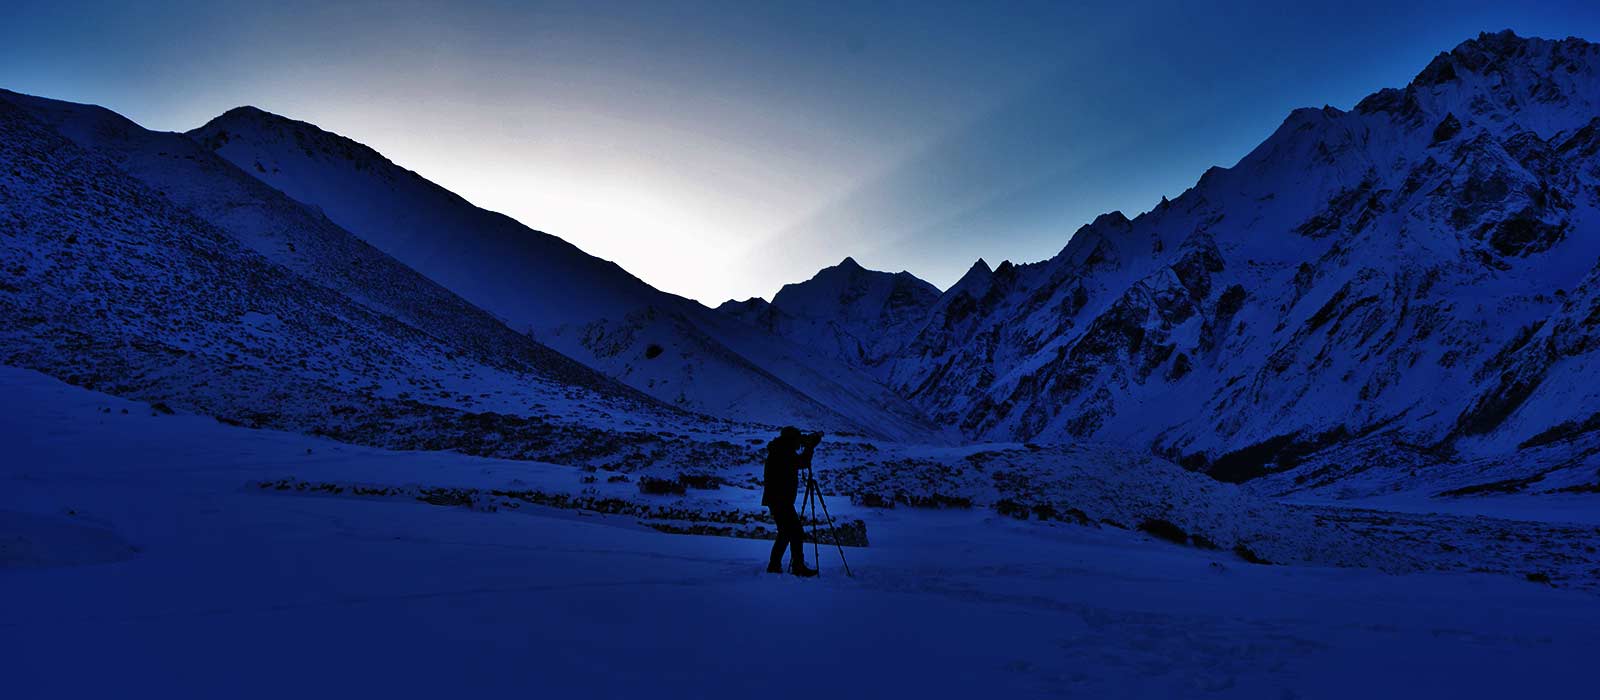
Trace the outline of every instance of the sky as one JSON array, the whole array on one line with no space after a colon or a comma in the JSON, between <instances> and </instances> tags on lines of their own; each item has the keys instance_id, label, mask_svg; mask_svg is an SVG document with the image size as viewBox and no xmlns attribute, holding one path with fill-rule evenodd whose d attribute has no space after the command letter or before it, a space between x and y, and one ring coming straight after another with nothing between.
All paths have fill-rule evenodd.
<instances>
[{"instance_id":1,"label":"sky","mask_svg":"<svg viewBox=\"0 0 1600 700\"><path fill-rule=\"evenodd\" d=\"M1208 166L1232 166L1297 107L1349 107L1378 88L1402 86L1435 55L1484 30L1600 40L1600 3L1180 2L636 2L84 2L7 0L0 9L0 88L108 107L151 129L186 131L235 106L249 104L351 137L477 204L573 242L662 289L713 305L730 298L764 297L850 255L868 268L910 271L943 289L978 260L1030 262L1057 254L1078 227L1112 209L1134 215L1189 188Z\"/></svg>"}]
</instances>

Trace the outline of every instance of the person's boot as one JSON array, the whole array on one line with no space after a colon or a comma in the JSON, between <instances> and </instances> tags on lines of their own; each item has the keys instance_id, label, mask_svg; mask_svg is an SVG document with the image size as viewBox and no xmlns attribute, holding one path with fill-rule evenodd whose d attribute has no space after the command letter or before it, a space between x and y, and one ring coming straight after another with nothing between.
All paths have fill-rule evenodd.
<instances>
[{"instance_id":1,"label":"person's boot","mask_svg":"<svg viewBox=\"0 0 1600 700\"><path fill-rule=\"evenodd\" d=\"M794 559L791 563L790 573L799 577L814 577L818 575L818 570L807 567L803 560L798 559Z\"/></svg>"},{"instance_id":2,"label":"person's boot","mask_svg":"<svg viewBox=\"0 0 1600 700\"><path fill-rule=\"evenodd\" d=\"M776 574L780 574L784 572L781 560L771 560L766 570L767 573Z\"/></svg>"}]
</instances>

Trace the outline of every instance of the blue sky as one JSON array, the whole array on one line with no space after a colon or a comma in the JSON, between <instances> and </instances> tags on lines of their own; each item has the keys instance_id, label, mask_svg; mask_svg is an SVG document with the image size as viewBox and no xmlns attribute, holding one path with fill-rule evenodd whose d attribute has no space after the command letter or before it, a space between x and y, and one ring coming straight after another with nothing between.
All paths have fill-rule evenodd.
<instances>
[{"instance_id":1,"label":"blue sky","mask_svg":"<svg viewBox=\"0 0 1600 700\"><path fill-rule=\"evenodd\" d=\"M1480 32L1511 28L1524 35L1600 39L1598 3L1149 3L417 2L349 3L89 3L9 1L0 22L0 88L110 107L152 129L187 130L236 105L251 104L350 136L470 199L613 260L662 289L709 302L771 293L849 255L871 268L910 271L944 287L977 259L1034 261L1057 253L1077 227L1108 210L1135 214L1189 187L1208 166L1233 164L1298 106L1348 107L1377 88L1404 85L1431 57Z\"/></svg>"}]
</instances>

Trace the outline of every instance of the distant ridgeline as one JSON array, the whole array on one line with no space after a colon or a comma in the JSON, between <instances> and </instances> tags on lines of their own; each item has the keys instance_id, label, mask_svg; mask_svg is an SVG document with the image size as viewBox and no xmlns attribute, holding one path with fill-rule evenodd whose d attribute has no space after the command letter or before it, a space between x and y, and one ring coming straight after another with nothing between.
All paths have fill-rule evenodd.
<instances>
[{"instance_id":1,"label":"distant ridgeline","mask_svg":"<svg viewBox=\"0 0 1600 700\"><path fill-rule=\"evenodd\" d=\"M1434 59L1406 88L1377 91L1348 112L1330 107L1297 110L1273 135L1231 168L1212 168L1187 192L1131 220L1115 211L1078 230L1059 254L1039 263L990 267L981 259L954 287L935 295L911 275L864 271L850 260L779 292L771 303L729 301L724 312L837 357L884 382L927 414L971 440L1075 441L1083 438L1144 445L1188 466L1234 481L1284 472L1283 489L1333 480L1374 461L1403 467L1503 457L1523 448L1569 445L1557 462L1585 462L1594 451L1600 404L1600 279L1600 47L1584 41L1527 39L1507 33L1481 35Z\"/></svg>"},{"instance_id":2,"label":"distant ridgeline","mask_svg":"<svg viewBox=\"0 0 1600 700\"><path fill-rule=\"evenodd\" d=\"M652 288L612 263L468 202L353 140L252 108L236 108L188 134L155 133L102 109L0 91L0 251L0 360L98 388L246 423L417 446L529 457L581 451L589 431L608 431L606 454L648 453L660 428L799 425L870 439L912 443L1105 441L1150 451L1194 470L1276 491L1426 478L1448 464L1482 473L1483 489L1587 489L1600 445L1600 279L1600 47L1581 40L1524 39L1508 32L1480 36L1436 57L1406 88L1380 90L1351 109L1300 109L1234 167L1209 169L1190 190L1132 219L1114 211L1077 230L1056 257L1030 264L980 262L944 292L909 274L868 271L849 258L773 295L710 309ZM515 442L489 427L537 424Z\"/></svg>"}]
</instances>

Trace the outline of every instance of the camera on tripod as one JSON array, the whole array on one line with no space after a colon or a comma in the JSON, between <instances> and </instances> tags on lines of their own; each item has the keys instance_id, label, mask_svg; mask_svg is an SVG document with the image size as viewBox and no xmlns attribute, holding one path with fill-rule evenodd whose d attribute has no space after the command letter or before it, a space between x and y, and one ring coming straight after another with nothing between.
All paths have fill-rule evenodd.
<instances>
[{"instance_id":1,"label":"camera on tripod","mask_svg":"<svg viewBox=\"0 0 1600 700\"><path fill-rule=\"evenodd\" d=\"M805 450L798 465L805 488L804 500L799 515L811 523L811 539L813 547L813 554L817 559L820 568L818 525L817 509L820 508L839 555L847 577L853 575L846 560L833 517L828 513L825 500L820 486L812 473L812 454L825 436L822 431L798 433L798 442ZM798 430L792 427L784 429L788 435L793 436Z\"/></svg>"}]
</instances>

